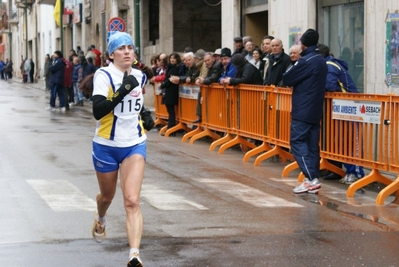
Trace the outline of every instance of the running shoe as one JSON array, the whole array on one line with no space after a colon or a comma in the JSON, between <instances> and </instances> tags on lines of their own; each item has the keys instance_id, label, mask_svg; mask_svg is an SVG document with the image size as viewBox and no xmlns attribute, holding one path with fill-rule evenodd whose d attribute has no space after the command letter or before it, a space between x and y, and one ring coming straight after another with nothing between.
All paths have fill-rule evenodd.
<instances>
[{"instance_id":1,"label":"running shoe","mask_svg":"<svg viewBox=\"0 0 399 267\"><path fill-rule=\"evenodd\" d=\"M310 180L307 178L305 178L302 183L302 184L294 188L293 191L294 194L299 194L308 192L311 193L318 193L318 189L322 186L321 185L318 179L316 178L312 180Z\"/></svg>"},{"instance_id":2,"label":"running shoe","mask_svg":"<svg viewBox=\"0 0 399 267\"><path fill-rule=\"evenodd\" d=\"M102 223L96 219L99 217L96 211L94 218L94 222L91 230L93 238L98 242L101 243L106 237L106 228L105 230L106 223Z\"/></svg>"},{"instance_id":3,"label":"running shoe","mask_svg":"<svg viewBox=\"0 0 399 267\"><path fill-rule=\"evenodd\" d=\"M358 180L358 178L354 173L350 173L348 176L348 177L345 182L345 184L349 185L353 183Z\"/></svg>"},{"instance_id":4,"label":"running shoe","mask_svg":"<svg viewBox=\"0 0 399 267\"><path fill-rule=\"evenodd\" d=\"M49 106L45 108L45 110L52 111L52 112L56 111L56 108L54 107Z\"/></svg>"},{"instance_id":5,"label":"running shoe","mask_svg":"<svg viewBox=\"0 0 399 267\"><path fill-rule=\"evenodd\" d=\"M346 184L347 179L348 181L348 176L350 175L346 174L344 177L339 180L339 183L344 184Z\"/></svg>"},{"instance_id":6,"label":"running shoe","mask_svg":"<svg viewBox=\"0 0 399 267\"><path fill-rule=\"evenodd\" d=\"M129 258L129 260L127 264L127 267L143 267L142 261L140 259L138 254L132 254Z\"/></svg>"}]
</instances>

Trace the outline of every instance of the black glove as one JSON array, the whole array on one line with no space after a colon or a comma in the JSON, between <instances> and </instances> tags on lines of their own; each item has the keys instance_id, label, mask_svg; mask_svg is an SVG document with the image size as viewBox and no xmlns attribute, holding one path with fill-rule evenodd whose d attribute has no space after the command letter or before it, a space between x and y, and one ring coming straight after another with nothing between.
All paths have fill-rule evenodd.
<instances>
[{"instance_id":1,"label":"black glove","mask_svg":"<svg viewBox=\"0 0 399 267\"><path fill-rule=\"evenodd\" d=\"M126 70L126 73L125 71L124 75L121 87L120 86L119 90L122 94L126 95L132 90L139 85L139 83L136 78L132 75L128 75Z\"/></svg>"},{"instance_id":2,"label":"black glove","mask_svg":"<svg viewBox=\"0 0 399 267\"><path fill-rule=\"evenodd\" d=\"M144 126L145 130L150 131L154 126L154 121L152 117L151 112L150 110L144 107L144 104L140 113L141 120L143 121L143 128Z\"/></svg>"}]
</instances>

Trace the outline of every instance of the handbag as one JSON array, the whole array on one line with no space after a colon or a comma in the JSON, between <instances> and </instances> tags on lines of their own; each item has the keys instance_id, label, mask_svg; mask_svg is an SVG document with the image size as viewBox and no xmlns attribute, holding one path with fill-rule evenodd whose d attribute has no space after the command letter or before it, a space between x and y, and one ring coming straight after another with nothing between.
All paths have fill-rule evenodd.
<instances>
[{"instance_id":1,"label":"handbag","mask_svg":"<svg viewBox=\"0 0 399 267\"><path fill-rule=\"evenodd\" d=\"M149 131L154 127L154 123L155 124L151 114L151 111L148 109L144 107L144 104L140 112L140 117L143 123L143 126L145 130Z\"/></svg>"}]
</instances>

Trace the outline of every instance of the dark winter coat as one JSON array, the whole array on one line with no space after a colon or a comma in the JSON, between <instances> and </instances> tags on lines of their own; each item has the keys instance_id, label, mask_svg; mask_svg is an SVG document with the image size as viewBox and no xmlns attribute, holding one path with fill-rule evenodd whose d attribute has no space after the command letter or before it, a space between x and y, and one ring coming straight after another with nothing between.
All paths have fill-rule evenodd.
<instances>
[{"instance_id":1,"label":"dark winter coat","mask_svg":"<svg viewBox=\"0 0 399 267\"><path fill-rule=\"evenodd\" d=\"M230 84L232 85L245 84L251 84L262 85L263 81L260 70L252 64L250 62L246 61L243 65L237 68L237 70L235 78L231 78L230 80Z\"/></svg>"},{"instance_id":2,"label":"dark winter coat","mask_svg":"<svg viewBox=\"0 0 399 267\"><path fill-rule=\"evenodd\" d=\"M181 83L185 83L187 78L190 78L192 84L193 83L194 83L196 78L199 76L200 71L196 65L197 64L193 64L193 66L189 68L186 68L186 72L183 75L179 76L180 81Z\"/></svg>"},{"instance_id":3,"label":"dark winter coat","mask_svg":"<svg viewBox=\"0 0 399 267\"><path fill-rule=\"evenodd\" d=\"M353 80L348 72L348 64L344 61L340 59L335 58L329 55L326 59L328 70L326 88L327 91L334 92L340 92L359 93L359 92Z\"/></svg>"},{"instance_id":4,"label":"dark winter coat","mask_svg":"<svg viewBox=\"0 0 399 267\"><path fill-rule=\"evenodd\" d=\"M211 67L208 71L207 76L204 78L203 83L203 84L208 85L212 83L216 83L220 77L223 69L222 66L223 65L219 62L214 61L214 62Z\"/></svg>"},{"instance_id":5,"label":"dark winter coat","mask_svg":"<svg viewBox=\"0 0 399 267\"><path fill-rule=\"evenodd\" d=\"M83 76L85 77L90 74L95 73L96 69L97 68L93 65L95 64L89 63L88 63L86 67L85 66Z\"/></svg>"},{"instance_id":6,"label":"dark winter coat","mask_svg":"<svg viewBox=\"0 0 399 267\"><path fill-rule=\"evenodd\" d=\"M319 123L322 116L325 93L326 80L328 71L326 62L323 56L319 52L316 46L309 46L301 54L302 57L286 72L283 75L283 83L288 86L293 86L291 118L308 123Z\"/></svg>"},{"instance_id":7,"label":"dark winter coat","mask_svg":"<svg viewBox=\"0 0 399 267\"><path fill-rule=\"evenodd\" d=\"M81 67L81 66L82 65L78 64L73 66L72 81L74 83L78 82L79 78L79 71Z\"/></svg>"},{"instance_id":8,"label":"dark winter coat","mask_svg":"<svg viewBox=\"0 0 399 267\"><path fill-rule=\"evenodd\" d=\"M273 54L269 56L269 63L264 83L266 85L268 85L283 86L282 79L283 73L290 67L291 63L290 57L286 54L285 55L284 50L283 50L281 54L278 58L275 58Z\"/></svg>"},{"instance_id":9,"label":"dark winter coat","mask_svg":"<svg viewBox=\"0 0 399 267\"><path fill-rule=\"evenodd\" d=\"M163 104L168 105L178 105L179 95L179 85L174 83L170 82L169 78L172 76L178 76L179 74L179 65L173 65L169 64L167 67L166 71L165 78L161 84L160 88L165 90L165 95L163 99Z\"/></svg>"},{"instance_id":10,"label":"dark winter coat","mask_svg":"<svg viewBox=\"0 0 399 267\"><path fill-rule=\"evenodd\" d=\"M63 58L58 58L54 60L52 64L49 68L50 74L51 72L50 79L50 83L52 84L56 84L62 86L64 86L64 76L65 64L62 59Z\"/></svg>"}]
</instances>

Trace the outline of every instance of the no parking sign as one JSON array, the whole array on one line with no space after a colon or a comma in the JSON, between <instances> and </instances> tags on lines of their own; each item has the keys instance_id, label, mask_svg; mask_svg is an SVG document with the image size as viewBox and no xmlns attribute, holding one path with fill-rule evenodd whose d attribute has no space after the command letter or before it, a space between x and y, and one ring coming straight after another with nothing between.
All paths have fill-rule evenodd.
<instances>
[{"instance_id":1,"label":"no parking sign","mask_svg":"<svg viewBox=\"0 0 399 267\"><path fill-rule=\"evenodd\" d=\"M115 18L110 19L108 23L107 43L108 41L110 36L112 31L113 32L117 31L124 32L126 29L126 25L123 19L118 17L113 17Z\"/></svg>"},{"instance_id":2,"label":"no parking sign","mask_svg":"<svg viewBox=\"0 0 399 267\"><path fill-rule=\"evenodd\" d=\"M126 25L123 19L118 17L113 17L115 18L110 19L108 23L108 31L119 31L124 32L126 28Z\"/></svg>"}]
</instances>

